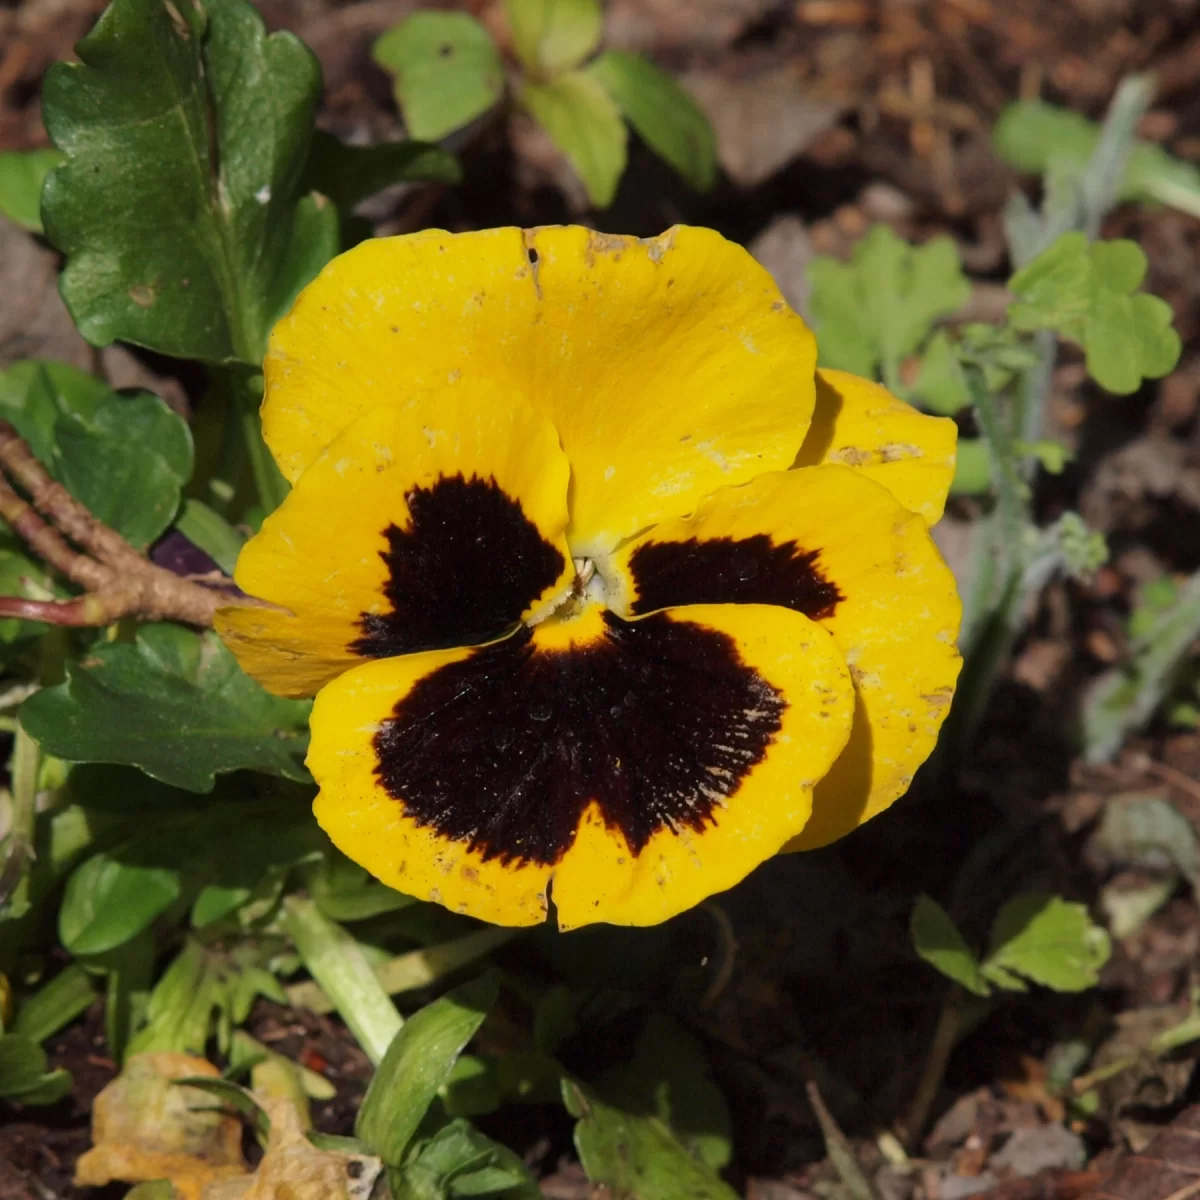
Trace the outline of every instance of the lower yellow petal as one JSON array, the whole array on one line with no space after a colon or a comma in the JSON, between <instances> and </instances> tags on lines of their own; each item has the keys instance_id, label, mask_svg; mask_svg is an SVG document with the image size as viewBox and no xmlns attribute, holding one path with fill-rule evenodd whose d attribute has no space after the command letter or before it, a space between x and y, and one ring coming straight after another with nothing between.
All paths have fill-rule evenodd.
<instances>
[{"instance_id":1,"label":"lower yellow petal","mask_svg":"<svg viewBox=\"0 0 1200 1200\"><path fill-rule=\"evenodd\" d=\"M312 465L239 556L234 579L244 591L279 607L228 607L217 612L217 628L246 671L275 693L310 696L333 677L367 658L490 640L559 597L575 574L566 542L568 467L553 427L505 389L477 380L446 395L417 395L404 404L373 409L352 422Z\"/></svg>"},{"instance_id":2,"label":"lower yellow petal","mask_svg":"<svg viewBox=\"0 0 1200 1200\"><path fill-rule=\"evenodd\" d=\"M594 607L574 619L546 623L490 646L406 656L360 666L322 689L314 707L309 765L320 786L316 817L337 846L392 887L496 924L532 924L544 918L548 885L564 929L597 922L655 924L736 883L802 829L811 811L813 786L829 769L848 737L854 698L849 675L829 634L786 608L749 606L697 606L626 623Z\"/></svg>"},{"instance_id":3,"label":"lower yellow petal","mask_svg":"<svg viewBox=\"0 0 1200 1200\"><path fill-rule=\"evenodd\" d=\"M808 432L794 465L801 467L829 464L849 466L886 487L908 509L921 515L931 525L940 520L955 470L957 430L951 419L926 415L893 396L883 386L847 372L825 369L816 372L816 405Z\"/></svg>"},{"instance_id":4,"label":"lower yellow petal","mask_svg":"<svg viewBox=\"0 0 1200 1200\"><path fill-rule=\"evenodd\" d=\"M745 487L718 491L689 519L664 523L626 545L607 565L611 602L620 611L636 614L667 605L728 602L780 604L804 611L831 633L850 668L857 693L851 740L828 775L816 786L812 819L788 849L812 848L835 840L884 809L906 791L917 768L932 751L951 700L961 662L956 645L961 609L953 577L932 541L925 521L864 473L839 466L823 466L763 475Z\"/></svg>"}]
</instances>

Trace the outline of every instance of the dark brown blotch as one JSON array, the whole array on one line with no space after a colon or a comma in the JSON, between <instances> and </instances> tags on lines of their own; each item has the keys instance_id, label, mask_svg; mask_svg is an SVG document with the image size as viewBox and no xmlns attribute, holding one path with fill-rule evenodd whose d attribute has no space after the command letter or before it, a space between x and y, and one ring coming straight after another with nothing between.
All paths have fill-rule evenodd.
<instances>
[{"instance_id":1,"label":"dark brown blotch","mask_svg":"<svg viewBox=\"0 0 1200 1200\"><path fill-rule=\"evenodd\" d=\"M446 839L468 845L486 860L554 865L570 847L585 809L595 799L607 827L620 832L635 855L663 828L702 832L766 753L779 729L787 701L740 657L735 641L725 633L660 614L630 623L606 613L606 635L592 644L554 651L538 649L527 629L427 675L399 702L374 739L377 778L388 794L404 804L406 814Z\"/></svg>"}]
</instances>

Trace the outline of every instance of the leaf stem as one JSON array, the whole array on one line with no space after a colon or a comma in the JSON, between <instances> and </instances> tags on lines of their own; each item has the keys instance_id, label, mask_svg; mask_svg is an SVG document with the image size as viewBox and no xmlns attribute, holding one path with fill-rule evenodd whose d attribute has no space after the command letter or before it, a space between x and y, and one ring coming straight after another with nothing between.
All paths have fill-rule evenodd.
<instances>
[{"instance_id":1,"label":"leaf stem","mask_svg":"<svg viewBox=\"0 0 1200 1200\"><path fill-rule=\"evenodd\" d=\"M289 485L280 472L263 438L259 411L262 399L262 389L242 372L234 369L227 373L233 419L239 424L256 495L264 515L268 515L280 506L290 490Z\"/></svg>"},{"instance_id":2,"label":"leaf stem","mask_svg":"<svg viewBox=\"0 0 1200 1200\"><path fill-rule=\"evenodd\" d=\"M356 940L343 928L324 916L311 899L290 895L284 902L284 924L308 970L332 1003L372 1062L379 1064L403 1022Z\"/></svg>"},{"instance_id":3,"label":"leaf stem","mask_svg":"<svg viewBox=\"0 0 1200 1200\"><path fill-rule=\"evenodd\" d=\"M10 764L12 809L11 838L7 860L0 869L0 904L10 903L15 914L23 912L29 901L29 867L33 858L36 821L36 800L40 750L38 744L18 722Z\"/></svg>"},{"instance_id":4,"label":"leaf stem","mask_svg":"<svg viewBox=\"0 0 1200 1200\"><path fill-rule=\"evenodd\" d=\"M950 1056L958 1039L963 991L956 983L945 995L915 1093L902 1121L900 1139L905 1148L911 1151L924 1128L943 1081Z\"/></svg>"}]
</instances>

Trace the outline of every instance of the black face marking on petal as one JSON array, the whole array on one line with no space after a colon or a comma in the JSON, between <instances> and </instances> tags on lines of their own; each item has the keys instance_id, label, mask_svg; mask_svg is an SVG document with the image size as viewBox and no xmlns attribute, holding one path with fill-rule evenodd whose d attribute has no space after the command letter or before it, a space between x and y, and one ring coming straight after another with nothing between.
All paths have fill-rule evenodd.
<instances>
[{"instance_id":1,"label":"black face marking on petal","mask_svg":"<svg viewBox=\"0 0 1200 1200\"><path fill-rule=\"evenodd\" d=\"M743 538L692 539L679 542L646 542L631 554L630 565L638 595L632 610L636 615L679 605L702 603L762 603L790 608L815 620L832 616L843 596L837 586L823 575L818 566L819 551L805 551L792 541L775 544L766 534Z\"/></svg>"},{"instance_id":2,"label":"black face marking on petal","mask_svg":"<svg viewBox=\"0 0 1200 1200\"><path fill-rule=\"evenodd\" d=\"M405 530L392 523L384 532L389 548L380 553L390 572L385 591L393 612L363 615L358 622L363 634L349 648L364 656L381 657L483 642L502 635L519 620L524 610L559 577L565 564L561 552L544 540L517 500L504 493L494 478L444 476L430 486L412 489L405 497L411 517Z\"/></svg>"},{"instance_id":3,"label":"black face marking on petal","mask_svg":"<svg viewBox=\"0 0 1200 1200\"><path fill-rule=\"evenodd\" d=\"M570 848L584 810L595 799L608 827L620 831L635 855L664 827L701 832L766 752L779 728L786 701L742 659L731 636L660 613L632 624L605 613L606 635L592 644L561 650L538 649L525 628L505 641L474 650L465 660L437 669L409 690L375 736L376 776L388 794L404 803L406 814L443 837L468 844L486 859L552 865Z\"/></svg>"}]
</instances>

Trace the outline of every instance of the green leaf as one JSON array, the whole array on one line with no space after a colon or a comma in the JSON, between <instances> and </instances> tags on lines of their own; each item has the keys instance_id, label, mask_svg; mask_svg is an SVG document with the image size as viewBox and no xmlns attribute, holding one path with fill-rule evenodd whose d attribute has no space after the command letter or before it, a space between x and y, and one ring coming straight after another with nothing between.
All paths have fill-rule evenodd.
<instances>
[{"instance_id":1,"label":"green leaf","mask_svg":"<svg viewBox=\"0 0 1200 1200\"><path fill-rule=\"evenodd\" d=\"M914 947L918 955L941 973L977 995L985 996L989 994L989 989L981 974L979 961L945 910L928 896L920 896L915 904L910 922L910 931Z\"/></svg>"},{"instance_id":2,"label":"green leaf","mask_svg":"<svg viewBox=\"0 0 1200 1200\"><path fill-rule=\"evenodd\" d=\"M630 1115L657 1117L693 1157L717 1171L728 1165L732 1157L731 1117L725 1099L710 1073L702 1044L674 1020L661 1014L652 1014L647 1020L629 1063L607 1070L596 1082L596 1088L604 1099Z\"/></svg>"},{"instance_id":3,"label":"green leaf","mask_svg":"<svg viewBox=\"0 0 1200 1200\"><path fill-rule=\"evenodd\" d=\"M954 242L948 237L936 237L920 246L911 246L881 224L873 226L855 247L849 264L827 257L814 258L808 269L812 290L810 306L819 330L820 364L873 376L881 365L884 381L895 386L901 360L915 352L932 330L936 320L959 309L971 293Z\"/></svg>"},{"instance_id":4,"label":"green leaf","mask_svg":"<svg viewBox=\"0 0 1200 1200\"><path fill-rule=\"evenodd\" d=\"M389 1165L399 1165L428 1108L449 1077L455 1062L483 1021L495 1001L499 984L498 972L489 972L426 1006L409 1019L391 1043L371 1083L356 1122L355 1135Z\"/></svg>"},{"instance_id":5,"label":"green leaf","mask_svg":"<svg viewBox=\"0 0 1200 1200\"><path fill-rule=\"evenodd\" d=\"M583 182L591 202L598 208L607 207L612 201L626 164L627 132L616 104L608 92L597 80L582 72L571 72L545 84L526 83L520 94L521 101L567 158Z\"/></svg>"},{"instance_id":6,"label":"green leaf","mask_svg":"<svg viewBox=\"0 0 1200 1200\"><path fill-rule=\"evenodd\" d=\"M955 472L950 491L956 495L977 495L987 492L993 484L991 454L985 441L980 438L962 438L957 443Z\"/></svg>"},{"instance_id":7,"label":"green leaf","mask_svg":"<svg viewBox=\"0 0 1200 1200\"><path fill-rule=\"evenodd\" d=\"M78 963L72 963L20 1005L12 1031L40 1043L64 1027L89 1008L96 995L96 990L88 973Z\"/></svg>"},{"instance_id":8,"label":"green leaf","mask_svg":"<svg viewBox=\"0 0 1200 1200\"><path fill-rule=\"evenodd\" d=\"M943 329L934 333L922 355L919 375L913 389L914 395L926 409L941 415L952 416L971 405L971 397L957 349Z\"/></svg>"},{"instance_id":9,"label":"green leaf","mask_svg":"<svg viewBox=\"0 0 1200 1200\"><path fill-rule=\"evenodd\" d=\"M1130 864L1147 871L1161 871L1169 867L1172 878L1182 875L1195 887L1200 885L1200 848L1193 825L1176 807L1160 796L1152 795L1130 796L1111 799L1106 805L1100 823L1093 837L1093 846L1111 861Z\"/></svg>"},{"instance_id":10,"label":"green leaf","mask_svg":"<svg viewBox=\"0 0 1200 1200\"><path fill-rule=\"evenodd\" d=\"M250 1126L260 1138L266 1138L270 1131L270 1119L266 1110L260 1105L251 1091L229 1080L210 1076L187 1076L172 1080L176 1085L191 1087L210 1094L232 1107Z\"/></svg>"},{"instance_id":11,"label":"green leaf","mask_svg":"<svg viewBox=\"0 0 1200 1200\"><path fill-rule=\"evenodd\" d=\"M1099 970L1109 958L1110 942L1104 930L1092 923L1085 907L1048 894L1025 893L1014 897L1001 910L993 923L990 948L985 965L1011 972L1060 992L1082 991L1097 984Z\"/></svg>"},{"instance_id":12,"label":"green leaf","mask_svg":"<svg viewBox=\"0 0 1200 1200\"><path fill-rule=\"evenodd\" d=\"M422 182L457 183L461 180L461 169L454 155L438 146L416 140L367 146L347 145L326 131L316 130L301 185L303 190L316 191L328 197L340 209L348 213L362 201L387 187L402 183Z\"/></svg>"},{"instance_id":13,"label":"green leaf","mask_svg":"<svg viewBox=\"0 0 1200 1200\"><path fill-rule=\"evenodd\" d=\"M210 1033L213 1012L221 1003L223 987L216 959L197 941L189 939L154 987L145 1008L145 1024L128 1043L127 1056L154 1051L168 1051L203 1055Z\"/></svg>"},{"instance_id":14,"label":"green leaf","mask_svg":"<svg viewBox=\"0 0 1200 1200\"><path fill-rule=\"evenodd\" d=\"M702 192L712 189L717 177L716 141L712 128L705 114L686 91L670 76L639 55L611 49L600 56L588 67L588 74L601 83L633 127L651 149L669 164L695 189Z\"/></svg>"},{"instance_id":15,"label":"green leaf","mask_svg":"<svg viewBox=\"0 0 1200 1200\"><path fill-rule=\"evenodd\" d=\"M64 947L74 955L87 955L104 953L132 939L168 908L181 894L182 888L178 872L168 868L118 860L100 852L85 861L69 878L59 915L59 936Z\"/></svg>"},{"instance_id":16,"label":"green leaf","mask_svg":"<svg viewBox=\"0 0 1200 1200\"><path fill-rule=\"evenodd\" d=\"M221 516L208 506L197 500L188 498L174 526L196 546L209 555L226 574L232 575L244 540L243 536Z\"/></svg>"},{"instance_id":17,"label":"green leaf","mask_svg":"<svg viewBox=\"0 0 1200 1200\"><path fill-rule=\"evenodd\" d=\"M114 394L107 384L88 373L62 363L39 360L24 360L0 373L0 415L14 424L37 458L53 473L57 465L58 452L55 432L58 419L68 412L90 418L98 406Z\"/></svg>"},{"instance_id":18,"label":"green leaf","mask_svg":"<svg viewBox=\"0 0 1200 1200\"><path fill-rule=\"evenodd\" d=\"M55 1103L71 1090L72 1076L64 1069L49 1070L46 1055L37 1043L24 1035L13 1033L0 1036L0 1098L6 1098L30 1105L47 1105Z\"/></svg>"},{"instance_id":19,"label":"green leaf","mask_svg":"<svg viewBox=\"0 0 1200 1200\"><path fill-rule=\"evenodd\" d=\"M298 240L297 184L306 159L321 79L317 60L300 40L286 31L266 36L262 20L247 0L217 0L172 4L157 0L115 0L77 49L81 62L55 64L46 75L42 99L47 130L67 160L48 177L42 201L48 237L68 258L61 282L62 296L86 340L99 347L120 339L172 355L215 363L260 364L268 331L297 285L293 260L311 234L313 221Z\"/></svg>"},{"instance_id":20,"label":"green leaf","mask_svg":"<svg viewBox=\"0 0 1200 1200\"><path fill-rule=\"evenodd\" d=\"M90 418L77 413L62 413L55 427L57 451L54 473L68 489L99 520L119 532L137 549L143 550L171 524L192 469L192 443L187 424L154 394L143 392L127 396L111 394L98 404Z\"/></svg>"},{"instance_id":21,"label":"green leaf","mask_svg":"<svg viewBox=\"0 0 1200 1200\"><path fill-rule=\"evenodd\" d=\"M42 233L40 205L42 187L49 172L62 162L62 155L58 150L50 148L27 151L9 151L0 153L0 213L24 229L36 233Z\"/></svg>"},{"instance_id":22,"label":"green leaf","mask_svg":"<svg viewBox=\"0 0 1200 1200\"><path fill-rule=\"evenodd\" d=\"M395 76L394 91L411 137L433 142L480 116L499 100L504 90L504 75L500 55L490 35L478 21L464 13L419 11L380 37L371 50L375 62Z\"/></svg>"},{"instance_id":23,"label":"green leaf","mask_svg":"<svg viewBox=\"0 0 1200 1200\"><path fill-rule=\"evenodd\" d=\"M551 76L576 67L596 49L600 40L603 19L599 0L505 0L505 8L514 48L526 70L542 76Z\"/></svg>"},{"instance_id":24,"label":"green leaf","mask_svg":"<svg viewBox=\"0 0 1200 1200\"><path fill-rule=\"evenodd\" d=\"M537 1200L542 1194L524 1162L514 1152L492 1140L464 1120L454 1120L438 1131L402 1169L392 1173L392 1194L395 1200L448 1200L455 1197L487 1197L499 1200Z\"/></svg>"},{"instance_id":25,"label":"green leaf","mask_svg":"<svg viewBox=\"0 0 1200 1200\"><path fill-rule=\"evenodd\" d=\"M994 143L1002 158L1021 171L1043 174L1053 167L1081 172L1090 160L1100 137L1100 127L1078 113L1039 100L1013 102L1002 111L993 132ZM1148 200L1163 203L1200 216L1200 168L1174 157L1153 143L1137 142L1128 157L1117 194L1119 200Z\"/></svg>"},{"instance_id":26,"label":"green leaf","mask_svg":"<svg viewBox=\"0 0 1200 1200\"><path fill-rule=\"evenodd\" d=\"M399 892L373 879L366 870L330 846L310 884L311 895L322 913L334 921L357 921L406 908L417 903L415 898Z\"/></svg>"},{"instance_id":27,"label":"green leaf","mask_svg":"<svg viewBox=\"0 0 1200 1200\"><path fill-rule=\"evenodd\" d=\"M246 769L298 780L308 779L298 760L306 748L308 703L275 698L247 676L214 633L200 634L170 625L143 626L134 644L112 643L99 646L85 662L67 664L67 683L38 692L21 707L22 722L46 752L70 762L97 762L134 765L157 780L194 792L211 791L217 773Z\"/></svg>"},{"instance_id":28,"label":"green leaf","mask_svg":"<svg viewBox=\"0 0 1200 1200\"><path fill-rule=\"evenodd\" d=\"M1022 330L1051 329L1083 346L1090 375L1107 390L1126 395L1140 388L1143 379L1159 378L1173 370L1181 351L1181 340L1172 326L1173 313L1169 305L1158 297L1135 292L1146 274L1146 257L1139 247L1127 241L1089 243L1082 232L1066 232L1011 278L1010 288L1018 298L1008 309L1012 327Z\"/></svg>"},{"instance_id":29,"label":"green leaf","mask_svg":"<svg viewBox=\"0 0 1200 1200\"><path fill-rule=\"evenodd\" d=\"M734 1200L736 1193L709 1167L691 1156L657 1117L633 1116L608 1104L574 1080L564 1079L562 1087L564 1102L570 1114L576 1118L575 1143L584 1170L591 1183L607 1185L619 1195L652 1197L656 1200Z\"/></svg>"}]
</instances>

